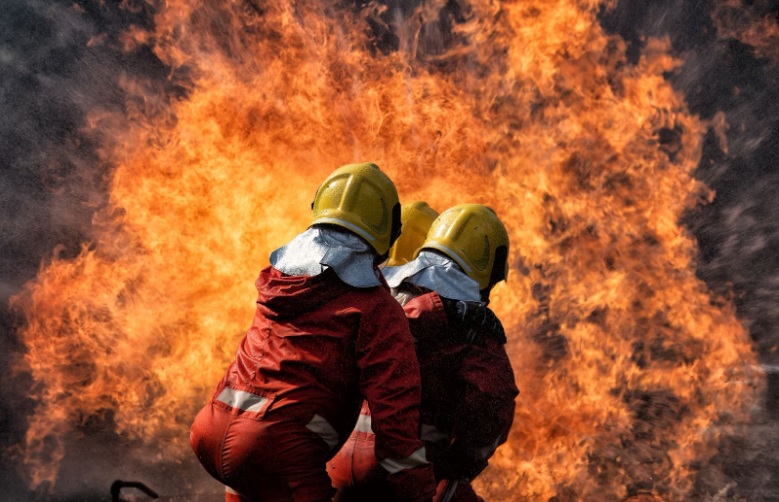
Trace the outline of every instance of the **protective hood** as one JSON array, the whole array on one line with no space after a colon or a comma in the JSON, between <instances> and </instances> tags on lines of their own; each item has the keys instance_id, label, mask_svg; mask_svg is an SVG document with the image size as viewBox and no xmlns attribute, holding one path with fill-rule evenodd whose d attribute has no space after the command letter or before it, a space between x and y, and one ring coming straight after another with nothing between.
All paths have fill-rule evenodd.
<instances>
[{"instance_id":1,"label":"protective hood","mask_svg":"<svg viewBox=\"0 0 779 502\"><path fill-rule=\"evenodd\" d=\"M337 228L314 225L287 244L271 253L270 262L273 267L289 276L317 276L329 268L333 270L342 282L358 288L367 288L381 285L380 274L374 265L376 254L372 247L361 238L350 232Z\"/></svg>"},{"instance_id":2,"label":"protective hood","mask_svg":"<svg viewBox=\"0 0 779 502\"><path fill-rule=\"evenodd\" d=\"M406 282L435 291L442 297L458 300L481 302L479 284L464 273L455 261L439 253L423 249L413 261L397 267L385 267L382 272L389 286L394 289Z\"/></svg>"}]
</instances>

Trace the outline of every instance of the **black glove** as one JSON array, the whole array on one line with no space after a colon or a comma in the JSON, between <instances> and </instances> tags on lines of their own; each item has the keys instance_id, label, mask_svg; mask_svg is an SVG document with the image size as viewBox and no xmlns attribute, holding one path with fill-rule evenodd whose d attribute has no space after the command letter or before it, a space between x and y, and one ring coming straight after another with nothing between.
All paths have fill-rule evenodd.
<instances>
[{"instance_id":1,"label":"black glove","mask_svg":"<svg viewBox=\"0 0 779 502\"><path fill-rule=\"evenodd\" d=\"M451 324L462 332L462 335L468 343L483 344L485 337L494 339L502 343L506 343L506 336L502 324L492 310L480 302L457 300L441 297L445 312Z\"/></svg>"},{"instance_id":2,"label":"black glove","mask_svg":"<svg viewBox=\"0 0 779 502\"><path fill-rule=\"evenodd\" d=\"M453 325L481 326L484 322L486 318L486 306L480 302L457 300L441 297L442 302L448 318Z\"/></svg>"},{"instance_id":3,"label":"black glove","mask_svg":"<svg viewBox=\"0 0 779 502\"><path fill-rule=\"evenodd\" d=\"M433 463L434 471L437 479L466 480L470 480L475 478L487 467L488 462L480 457L475 451L461 450L454 448L450 448L446 453L430 459Z\"/></svg>"}]
</instances>

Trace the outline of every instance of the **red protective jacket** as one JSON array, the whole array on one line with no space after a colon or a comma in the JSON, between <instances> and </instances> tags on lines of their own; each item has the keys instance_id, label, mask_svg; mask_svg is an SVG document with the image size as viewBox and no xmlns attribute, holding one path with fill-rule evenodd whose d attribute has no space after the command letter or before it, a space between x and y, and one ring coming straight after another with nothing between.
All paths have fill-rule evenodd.
<instances>
[{"instance_id":1,"label":"red protective jacket","mask_svg":"<svg viewBox=\"0 0 779 502\"><path fill-rule=\"evenodd\" d=\"M427 451L427 458L433 462L437 479L461 481L453 500L479 500L467 481L474 478L487 466L488 460L498 446L506 441L514 416L514 401L519 392L516 386L512 369L502 341L482 329L474 342L468 342L461 330L467 328L450 323L438 294L430 291L408 301L404 307L415 342L422 378L422 432ZM342 488L342 500L384 500L381 479L370 469L376 462L372 457L371 436L359 423L347 444L327 466L335 487ZM374 430L381 425L372 408L363 412L361 423L370 425Z\"/></svg>"},{"instance_id":2,"label":"red protective jacket","mask_svg":"<svg viewBox=\"0 0 779 502\"><path fill-rule=\"evenodd\" d=\"M404 307L411 331L416 341L416 350L422 376L422 408L423 439L427 447L428 459L433 462L437 479L473 479L487 466L489 458L498 446L506 441L513 421L517 389L511 364L506 352L504 342L493 337L488 333L478 333L477 343L468 343L456 331L463 328L449 323L438 293L430 292L411 299Z\"/></svg>"},{"instance_id":3,"label":"red protective jacket","mask_svg":"<svg viewBox=\"0 0 779 502\"><path fill-rule=\"evenodd\" d=\"M263 420L296 422L307 425L315 417L322 417L338 436L330 439L333 454L348 437L354 426L363 398L367 401L376 419L376 455L379 460L389 459L395 471L389 478L396 492L409 501L430 499L436 489L430 463L418 462L422 444L419 435L420 375L412 340L403 311L386 287L356 288L341 282L331 269L312 277L288 276L269 266L261 272L256 284L259 293L255 318L224 378L214 393L212 405L229 409L223 396L238 391L268 398L267 408L262 411Z\"/></svg>"}]
</instances>

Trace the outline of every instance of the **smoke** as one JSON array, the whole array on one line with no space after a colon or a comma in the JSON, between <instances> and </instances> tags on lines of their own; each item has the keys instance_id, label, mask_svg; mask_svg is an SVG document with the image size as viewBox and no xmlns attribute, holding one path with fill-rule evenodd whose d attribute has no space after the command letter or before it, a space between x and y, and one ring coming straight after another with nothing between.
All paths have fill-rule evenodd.
<instances>
[{"instance_id":1,"label":"smoke","mask_svg":"<svg viewBox=\"0 0 779 502\"><path fill-rule=\"evenodd\" d=\"M638 54L646 37L669 37L684 63L669 79L685 96L691 111L709 123L701 161L695 174L716 192L712 202L688 214L684 221L698 239L700 250L698 274L716 294L733 299L739 318L749 331L759 357L768 373L768 386L764 409L757 412L746 436L730 436L722 442L719 454L702 470L697 488L702 491L705 485L730 487L721 496L730 501L746 495L751 500L775 500L779 492L777 441L779 409L779 307L779 179L779 101L777 97L779 66L775 43L779 32L779 2L724 0L705 2L627 0L620 2L616 9L603 15L603 26L629 41L629 54Z\"/></svg>"},{"instance_id":2,"label":"smoke","mask_svg":"<svg viewBox=\"0 0 779 502\"><path fill-rule=\"evenodd\" d=\"M3 239L0 243L0 297L5 305L9 296L34 275L42 260L53 255L64 258L74 257L92 237L92 215L105 204L111 167L101 153L122 123L109 124L105 117L124 115L131 92L122 86L122 78L130 72L137 81L146 83L143 100L164 100L173 85L166 81L167 70L147 46L139 45L127 52L119 37L129 26L148 25L150 12L143 2L123 2L123 8L107 7L104 2L85 0L73 3L65 1L8 0L3 3L4 14L0 20L0 81L2 92L0 96L0 164L0 208L4 217L0 222Z\"/></svg>"},{"instance_id":3,"label":"smoke","mask_svg":"<svg viewBox=\"0 0 779 502\"><path fill-rule=\"evenodd\" d=\"M15 341L13 320L6 308L10 295L19 290L23 283L33 277L42 260L56 249L64 255L76 253L80 243L89 240L90 203L95 204L93 193L101 193L93 187L72 183L68 177L82 162L78 160L77 127L85 112L73 101L80 86L73 84L72 75L77 72L79 51L94 30L62 5L11 1L4 4L5 15L0 18L0 58L2 86L0 124L0 211L0 232L3 236L0 246L0 299L3 305L0 327L4 334L0 347L0 367L4 376L0 409L0 444L4 451L24 434L23 418L31 409L25 398L26 380L7 377L11 353L19 349ZM14 469L3 468L0 490L21 500L22 483ZM13 465L5 458L2 465Z\"/></svg>"},{"instance_id":4,"label":"smoke","mask_svg":"<svg viewBox=\"0 0 779 502\"><path fill-rule=\"evenodd\" d=\"M89 239L90 208L100 203L95 198L97 179L87 179L84 167L89 156L89 146L79 145L78 128L86 112L79 102L88 88L89 79L86 74L74 81L74 77L83 71L79 55L94 29L72 12L57 4L51 5L12 1L5 4L6 14L0 20L2 31L0 62L2 66L2 114L0 118L2 177L2 230L4 238L0 248L3 283L1 292L4 300L35 272L43 255L51 253L55 246L63 244L62 253L73 254L81 242ZM105 93L105 87L96 84L93 91ZM76 172L83 178L77 182L69 177ZM106 71L99 65L91 65L99 71Z\"/></svg>"},{"instance_id":5,"label":"smoke","mask_svg":"<svg viewBox=\"0 0 779 502\"><path fill-rule=\"evenodd\" d=\"M0 18L0 203L0 329L0 460L0 492L5 500L24 500L30 497L21 471L14 457L14 447L26 431L25 419L34 408L27 396L31 383L28 374L11 371L12 362L23 350L15 334L22 320L7 308L9 297L19 291L48 260L72 258L91 242L94 234L93 216L106 205L111 166L103 154L107 142L123 124L106 118L124 116L130 92L122 86L122 76L132 73L136 81L146 82L145 99L164 100L171 88L165 67L147 47L140 45L127 52L118 37L128 26L148 26L150 12L143 2L124 2L122 8L111 7L100 1L61 1L5 0ZM73 462L82 472L97 465L96 456ZM104 480L106 496L111 480ZM110 452L103 452L102 458L110 458Z\"/></svg>"},{"instance_id":6,"label":"smoke","mask_svg":"<svg viewBox=\"0 0 779 502\"><path fill-rule=\"evenodd\" d=\"M779 301L779 207L774 203L779 192L779 103L776 90L779 83L779 61L770 59L770 54L733 37L735 32L721 29L723 11L716 3L671 1L659 2L622 1L616 10L604 15L604 25L632 43L629 52L636 54L647 36L669 36L685 63L670 79L685 95L691 111L710 123L702 159L696 175L717 192L713 202L688 216L687 223L698 238L701 250L699 273L719 294L732 294L742 320L746 323L764 361L774 364L779 360L779 309L775 309ZM761 23L770 21L772 12L775 29L779 29L779 1L760 10L766 16L756 16Z\"/></svg>"}]
</instances>

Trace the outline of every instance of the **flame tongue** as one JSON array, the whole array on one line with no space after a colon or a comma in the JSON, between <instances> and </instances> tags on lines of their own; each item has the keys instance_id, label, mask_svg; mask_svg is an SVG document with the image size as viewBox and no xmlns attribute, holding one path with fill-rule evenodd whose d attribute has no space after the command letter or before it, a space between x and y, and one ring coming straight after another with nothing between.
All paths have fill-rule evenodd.
<instances>
[{"instance_id":1,"label":"flame tongue","mask_svg":"<svg viewBox=\"0 0 779 502\"><path fill-rule=\"evenodd\" d=\"M270 252L308 225L307 207L319 181L335 166L361 160L374 160L394 178L404 200L422 199L438 210L460 202L480 202L492 206L505 221L512 239L512 269L508 283L494 290L493 304L512 335L509 347L521 392L513 432L476 485L485 496L497 500L680 498L692 489L696 467L710 456L720 430L746 413L760 385L748 339L729 304L714 302L695 274L695 243L678 222L684 210L712 195L690 176L699 159L703 128L662 76L677 65L665 40L651 40L638 64L627 64L622 40L604 35L595 17L601 2L570 1L499 4L478 1L455 8L430 2L403 14L372 3L358 11L290 4L167 2L156 15L154 34L131 29L124 35L127 47L149 42L186 93L165 109L140 98L128 103L128 117L99 116L97 127L119 119L130 125L111 140L106 159L115 166L110 200L118 211L107 215L97 245L72 261L54 260L14 302L28 319L21 334L29 350L22 365L34 375L39 406L30 423L25 451L33 485L55 481L65 435L92 416L104 416L120 434L156 446L165 459L189 455L186 438L190 420L221 375L252 315L253 279ZM143 88L128 77L123 84L130 95Z\"/></svg>"}]
</instances>

